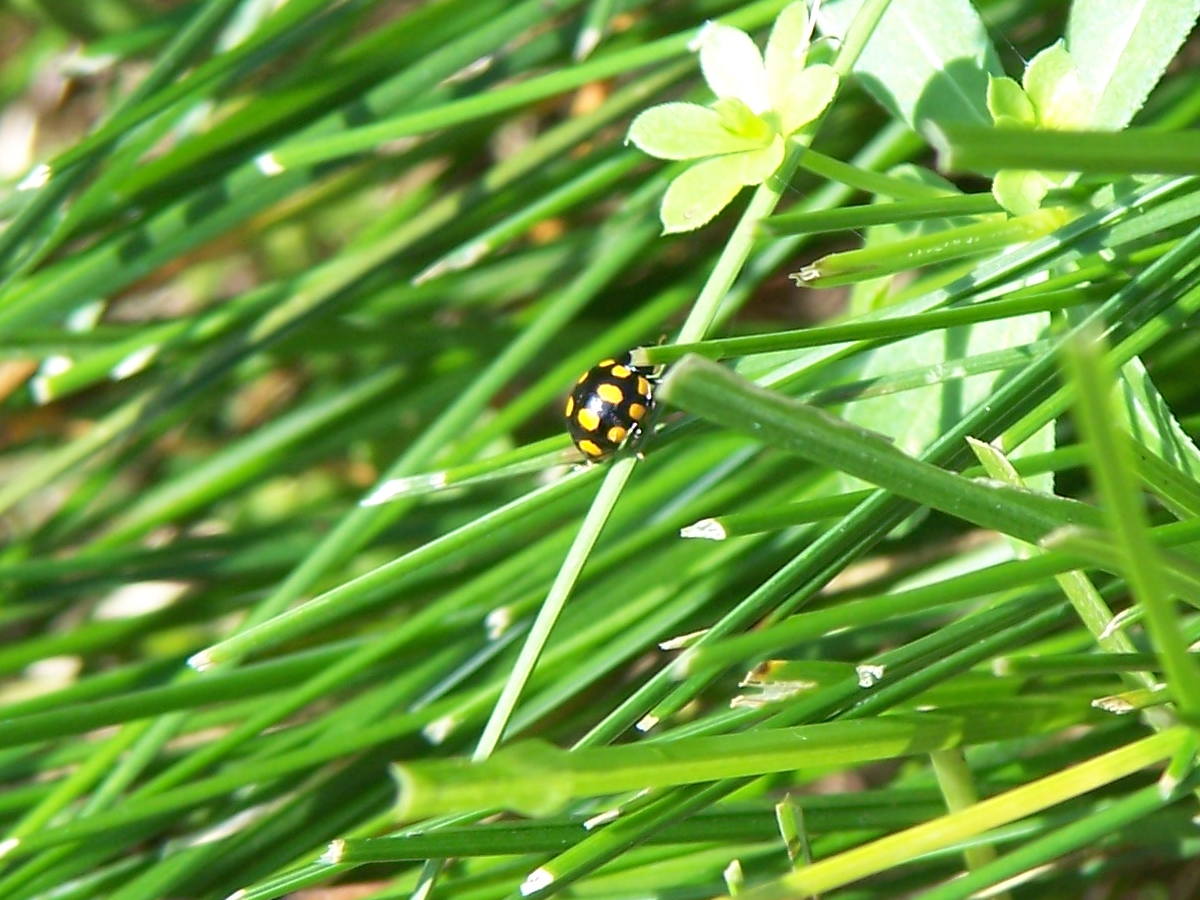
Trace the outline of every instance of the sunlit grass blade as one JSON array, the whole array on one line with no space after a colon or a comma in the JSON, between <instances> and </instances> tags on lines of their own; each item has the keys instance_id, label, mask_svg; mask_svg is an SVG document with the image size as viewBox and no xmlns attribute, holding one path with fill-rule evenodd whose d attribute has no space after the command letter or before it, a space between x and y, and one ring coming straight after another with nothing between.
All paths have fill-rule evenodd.
<instances>
[{"instance_id":1,"label":"sunlit grass blade","mask_svg":"<svg viewBox=\"0 0 1200 900\"><path fill-rule=\"evenodd\" d=\"M1065 823L1049 834L1032 839L979 869L924 892L923 896L929 900L966 900L982 890L1010 878L1016 883L1022 882L1024 873L1036 873L1038 867L1116 833L1123 826L1138 823L1151 813L1173 802L1187 790L1196 788L1197 778L1192 778L1178 786L1176 793L1165 796L1156 784L1133 791L1096 812L1072 822Z\"/></svg>"},{"instance_id":2,"label":"sunlit grass blade","mask_svg":"<svg viewBox=\"0 0 1200 900\"><path fill-rule=\"evenodd\" d=\"M900 201L844 207L832 210L782 213L768 217L763 223L763 229L774 234L805 234L865 228L874 225L956 216L979 215L999 212L1001 208L990 194L969 194L936 199Z\"/></svg>"},{"instance_id":3,"label":"sunlit grass blade","mask_svg":"<svg viewBox=\"0 0 1200 900\"><path fill-rule=\"evenodd\" d=\"M932 187L916 182L862 169L810 149L804 156L801 162L802 167L809 172L867 193L880 195L900 201L925 202L937 201L956 196L953 191Z\"/></svg>"},{"instance_id":4,"label":"sunlit grass blade","mask_svg":"<svg viewBox=\"0 0 1200 900\"><path fill-rule=\"evenodd\" d=\"M333 589L294 609L241 632L194 655L189 661L193 668L203 671L241 658L251 651L272 645L319 627L327 622L350 615L378 600L377 590L394 581L399 574L427 563L459 548L479 548L478 540L485 535L495 535L498 529L574 491L591 479L592 471L584 470L564 476L552 484L537 489L505 506L433 541L369 573Z\"/></svg>"},{"instance_id":5,"label":"sunlit grass blade","mask_svg":"<svg viewBox=\"0 0 1200 900\"><path fill-rule=\"evenodd\" d=\"M854 762L891 758L997 738L1021 720L1023 728L1043 717L1042 711L1030 710L1030 719L1023 721L1019 712L985 721L938 715L885 717L869 720L801 726L794 729L761 729L743 734L683 739L671 742L673 752L667 757L659 747L634 745L566 752L546 744L522 743L494 753L489 761L469 762L458 760L399 763L395 766L401 815L408 818L498 806L533 815L544 815L560 810L571 797L785 771L803 765L819 765L837 760Z\"/></svg>"},{"instance_id":6,"label":"sunlit grass blade","mask_svg":"<svg viewBox=\"0 0 1200 900\"><path fill-rule=\"evenodd\" d=\"M285 144L264 155L261 162L269 171L277 173L372 150L386 142L468 122L507 111L633 68L665 60L684 52L693 34L689 32L655 41L630 50L615 53L476 97L467 97L444 106L400 116L375 124L347 130L337 135ZM785 4L780 0L761 0L743 8L725 20L742 26L760 24L770 19ZM577 5L581 0L555 0L550 7L540 2L535 6L540 16ZM534 4L523 7L532 11Z\"/></svg>"},{"instance_id":7,"label":"sunlit grass blade","mask_svg":"<svg viewBox=\"0 0 1200 900\"><path fill-rule=\"evenodd\" d=\"M1137 493L1133 460L1126 439L1111 425L1116 419L1111 407L1112 374L1105 368L1103 343L1096 336L1081 337L1070 344L1066 362L1076 393L1080 429L1090 449L1092 474L1104 505L1106 521L1117 542L1118 558L1133 593L1144 612L1149 630L1182 713L1192 719L1200 710L1200 668L1187 652L1177 613L1166 588L1156 547L1152 541L1146 515Z\"/></svg>"},{"instance_id":8,"label":"sunlit grass blade","mask_svg":"<svg viewBox=\"0 0 1200 900\"><path fill-rule=\"evenodd\" d=\"M791 276L801 287L829 287L872 279L918 267L937 264L969 256L991 252L1012 244L1033 240L1057 229L1070 220L1071 214L1063 207L1049 207L1033 213L999 222L985 222L955 227L878 246L832 254L814 261Z\"/></svg>"},{"instance_id":9,"label":"sunlit grass blade","mask_svg":"<svg viewBox=\"0 0 1200 900\"><path fill-rule=\"evenodd\" d=\"M1086 565L1086 558L1057 551L1053 551L1024 560L999 563L967 574L875 598L849 601L832 608L801 613L765 628L689 650L675 666L681 674L703 670L711 666L758 654L773 652L787 646L814 639L866 617L903 615L1037 583L1045 579ZM1200 538L1200 523L1160 527L1155 534L1165 543L1189 543ZM1106 635L1112 621L1101 615L1094 615L1101 634Z\"/></svg>"},{"instance_id":10,"label":"sunlit grass blade","mask_svg":"<svg viewBox=\"0 0 1200 900\"><path fill-rule=\"evenodd\" d=\"M533 472L540 472L555 466L580 462L579 452L571 447L566 436L558 436L529 444L506 453L443 470L397 478L382 482L359 502L365 506L377 505L400 497L417 496L457 487L467 487Z\"/></svg>"},{"instance_id":11,"label":"sunlit grass blade","mask_svg":"<svg viewBox=\"0 0 1200 900\"><path fill-rule=\"evenodd\" d=\"M713 359L835 344L854 340L893 339L939 329L1024 315L1034 312L1066 309L1095 301L1095 294L1085 290L1064 290L1005 300L996 300L948 309L927 312L912 316L826 326L768 334L639 348L632 354L635 365L659 365L675 362L690 352Z\"/></svg>"},{"instance_id":12,"label":"sunlit grass blade","mask_svg":"<svg viewBox=\"0 0 1200 900\"><path fill-rule=\"evenodd\" d=\"M782 879L777 884L748 892L745 896L754 900L781 900L835 889L923 853L1016 820L1112 782L1170 757L1185 738L1186 730L1177 728L1141 740L1057 773L981 802L960 811L816 863Z\"/></svg>"},{"instance_id":13,"label":"sunlit grass blade","mask_svg":"<svg viewBox=\"0 0 1200 900\"><path fill-rule=\"evenodd\" d=\"M1164 173L1200 175L1200 132L1169 133L1137 128L1121 131L1069 132L1045 130L988 129L946 124L935 136L941 167L953 171L992 171L1003 168L1099 173L1107 175Z\"/></svg>"}]
</instances>

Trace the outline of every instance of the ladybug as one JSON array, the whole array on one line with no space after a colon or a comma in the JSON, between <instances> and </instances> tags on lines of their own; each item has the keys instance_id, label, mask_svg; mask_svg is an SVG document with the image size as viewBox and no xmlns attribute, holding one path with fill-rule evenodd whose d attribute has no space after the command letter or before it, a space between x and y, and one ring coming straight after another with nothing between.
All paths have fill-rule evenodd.
<instances>
[{"instance_id":1,"label":"ladybug","mask_svg":"<svg viewBox=\"0 0 1200 900\"><path fill-rule=\"evenodd\" d=\"M605 359L579 377L566 401L564 412L567 429L576 447L592 462L603 460L613 454L624 445L637 440L654 406L653 389L655 380L649 369L634 367L627 353L619 357Z\"/></svg>"}]
</instances>

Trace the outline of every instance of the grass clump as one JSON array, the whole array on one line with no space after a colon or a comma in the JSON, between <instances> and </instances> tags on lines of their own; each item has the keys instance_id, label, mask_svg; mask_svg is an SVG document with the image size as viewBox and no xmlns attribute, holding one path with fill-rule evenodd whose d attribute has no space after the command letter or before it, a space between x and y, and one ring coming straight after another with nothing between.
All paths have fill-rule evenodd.
<instances>
[{"instance_id":1,"label":"grass clump","mask_svg":"<svg viewBox=\"0 0 1200 900\"><path fill-rule=\"evenodd\" d=\"M1196 312L1200 307L1200 81L1193 65L1197 4L895 0L610 2L562 0L55 2L3 10L0 206L0 629L0 896L5 898L550 897L968 897L981 890L1021 898L1187 891L1200 784L1195 770L1200 510ZM579 372L626 349L660 376L650 435L603 465L585 467L562 427L560 404Z\"/></svg>"}]
</instances>

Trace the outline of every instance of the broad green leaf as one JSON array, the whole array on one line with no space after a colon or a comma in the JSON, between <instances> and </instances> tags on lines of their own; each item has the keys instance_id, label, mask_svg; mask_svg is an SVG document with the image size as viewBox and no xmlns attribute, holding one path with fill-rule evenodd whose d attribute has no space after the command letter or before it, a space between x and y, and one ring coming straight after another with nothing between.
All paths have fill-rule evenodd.
<instances>
[{"instance_id":1,"label":"broad green leaf","mask_svg":"<svg viewBox=\"0 0 1200 900\"><path fill-rule=\"evenodd\" d=\"M1019 124L1032 125L1036 123L1036 114L1029 97L1016 81L1007 77L988 77L987 107L994 121L998 126L1002 121L1015 125Z\"/></svg>"},{"instance_id":2,"label":"broad green leaf","mask_svg":"<svg viewBox=\"0 0 1200 900\"><path fill-rule=\"evenodd\" d=\"M836 71L829 65L816 65L803 70L794 78L790 89L776 105L783 133L790 134L817 118L831 102L837 89L838 79Z\"/></svg>"},{"instance_id":3,"label":"broad green leaf","mask_svg":"<svg viewBox=\"0 0 1200 900\"><path fill-rule=\"evenodd\" d=\"M642 112L634 119L628 134L628 140L644 152L660 159L683 160L732 153L761 146L762 140L752 140L725 127L720 114L715 110L696 104L679 102L657 105Z\"/></svg>"},{"instance_id":4,"label":"broad green leaf","mask_svg":"<svg viewBox=\"0 0 1200 900\"><path fill-rule=\"evenodd\" d=\"M745 32L733 27L710 21L697 36L694 47L698 48L702 72L709 87L718 98L732 97L741 100L756 114L761 114L770 107L765 66L759 49Z\"/></svg>"},{"instance_id":5,"label":"broad green leaf","mask_svg":"<svg viewBox=\"0 0 1200 900\"><path fill-rule=\"evenodd\" d=\"M893 437L900 448L913 455L920 453L977 403L984 402L1003 378L1003 373L988 373L888 396L861 400L847 407L842 413L847 420ZM886 373L957 358L966 358L988 352L1030 343L1042 337L1049 325L1049 314L1040 313L936 332L931 332L900 341L872 353L861 370L859 378L868 379ZM1022 447L1022 453L1048 451L1054 448L1053 428L1046 428ZM1052 474L1030 477L1030 487L1048 492L1052 486ZM863 483L856 480L845 483L844 489L860 488Z\"/></svg>"},{"instance_id":6,"label":"broad green leaf","mask_svg":"<svg viewBox=\"0 0 1200 900\"><path fill-rule=\"evenodd\" d=\"M671 182L664 195L660 210L660 217L666 233L684 232L699 228L706 224L730 203L743 186L741 178L741 165L732 154L705 160L690 167Z\"/></svg>"},{"instance_id":7,"label":"broad green leaf","mask_svg":"<svg viewBox=\"0 0 1200 900\"><path fill-rule=\"evenodd\" d=\"M879 102L916 129L927 122L991 123L985 104L988 74L1002 75L1000 64L979 15L968 0L893 0L866 46L853 71ZM829 0L822 6L818 21L823 32L841 39L863 0Z\"/></svg>"},{"instance_id":8,"label":"broad green leaf","mask_svg":"<svg viewBox=\"0 0 1200 900\"><path fill-rule=\"evenodd\" d=\"M1126 425L1136 440L1164 460L1195 479L1200 479L1200 450L1179 423L1170 407L1158 390L1140 358L1135 357L1121 368L1117 389L1119 403L1127 419Z\"/></svg>"},{"instance_id":9,"label":"broad green leaf","mask_svg":"<svg viewBox=\"0 0 1200 900\"><path fill-rule=\"evenodd\" d=\"M1038 124L1051 129L1071 130L1085 128L1090 119L1095 97L1083 82L1076 65L1061 40L1060 41L1038 53L1029 63L1023 76L1023 86L1035 110Z\"/></svg>"},{"instance_id":10,"label":"broad green leaf","mask_svg":"<svg viewBox=\"0 0 1200 900\"><path fill-rule=\"evenodd\" d=\"M859 400L839 412L848 421L892 437L900 447L912 454L919 454L955 421L994 390L1003 373L993 372L895 394ZM872 379L900 371L1027 344L1039 338L1049 322L1048 314L1038 313L940 331L932 331L883 346L857 358L846 374L855 379ZM933 233L972 220L939 218L917 223L871 227L867 233L867 246L880 247L904 238ZM855 309L865 313L877 305L886 305L886 293L892 279L881 279L855 286ZM953 189L950 183L934 173L910 164L890 170L893 176L939 188ZM1022 452L1039 452L1054 449L1053 429L1045 429L1027 443ZM1032 477L1029 485L1038 490L1052 489L1052 474ZM863 487L863 481L841 475L839 490L853 490Z\"/></svg>"},{"instance_id":11,"label":"broad green leaf","mask_svg":"<svg viewBox=\"0 0 1200 900\"><path fill-rule=\"evenodd\" d=\"M1176 54L1200 15L1200 0L1074 0L1067 29L1067 45L1085 81L1098 99L1090 124L1097 128L1121 129L1131 121Z\"/></svg>"}]
</instances>

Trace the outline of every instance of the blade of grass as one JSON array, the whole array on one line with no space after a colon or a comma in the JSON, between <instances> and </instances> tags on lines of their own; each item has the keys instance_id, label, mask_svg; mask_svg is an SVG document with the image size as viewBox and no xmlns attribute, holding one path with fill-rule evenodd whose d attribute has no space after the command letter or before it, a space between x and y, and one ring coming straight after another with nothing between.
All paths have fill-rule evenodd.
<instances>
[{"instance_id":1,"label":"blade of grass","mask_svg":"<svg viewBox=\"0 0 1200 900\"><path fill-rule=\"evenodd\" d=\"M1186 737L1186 729L1176 728L1137 741L1055 774L993 797L960 811L823 860L783 878L775 884L748 892L745 896L753 900L781 900L835 889L959 840L978 834L1109 784L1119 779L1170 757Z\"/></svg>"},{"instance_id":2,"label":"blade of grass","mask_svg":"<svg viewBox=\"0 0 1200 900\"><path fill-rule=\"evenodd\" d=\"M1099 522L1096 512L1076 502L969 480L909 456L881 435L858 428L814 408L753 385L728 370L697 356L686 357L675 365L659 387L659 398L693 413L829 467L855 475L902 496L964 518L979 525L1034 541L1065 522Z\"/></svg>"},{"instance_id":3,"label":"blade of grass","mask_svg":"<svg viewBox=\"0 0 1200 900\"><path fill-rule=\"evenodd\" d=\"M1001 208L989 192L933 199L913 200L840 207L836 209L775 214L763 220L762 229L773 234L806 234L859 229L875 225L955 216L988 214L999 212Z\"/></svg>"},{"instance_id":4,"label":"blade of grass","mask_svg":"<svg viewBox=\"0 0 1200 900\"><path fill-rule=\"evenodd\" d=\"M672 363L691 353L714 359L810 347L817 347L854 340L893 339L939 329L1024 315L1035 312L1065 309L1095 301L1095 293L1079 290L1064 290L1009 300L993 300L953 308L921 313L913 316L817 327L734 338L714 339L690 343L683 342L640 348L634 352L634 365L658 365Z\"/></svg>"},{"instance_id":5,"label":"blade of grass","mask_svg":"<svg viewBox=\"0 0 1200 900\"><path fill-rule=\"evenodd\" d=\"M1072 131L984 128L946 123L934 129L932 137L939 154L939 168L951 171L993 171L1004 168L1115 174L1144 174L1167 173L1191 175L1200 174L1200 132L1164 133L1157 130L1134 128L1121 131Z\"/></svg>"},{"instance_id":6,"label":"blade of grass","mask_svg":"<svg viewBox=\"0 0 1200 900\"><path fill-rule=\"evenodd\" d=\"M1145 511L1138 501L1133 461L1128 444L1111 425L1117 419L1111 404L1112 373L1106 367L1102 340L1093 334L1090 340L1083 336L1070 343L1066 363L1075 389L1080 428L1090 452L1092 473L1104 507L1106 521L1116 540L1121 566L1144 613L1153 641L1182 714L1194 719L1200 711L1200 669L1189 655L1181 635L1179 618L1165 587L1157 549L1151 537Z\"/></svg>"}]
</instances>

